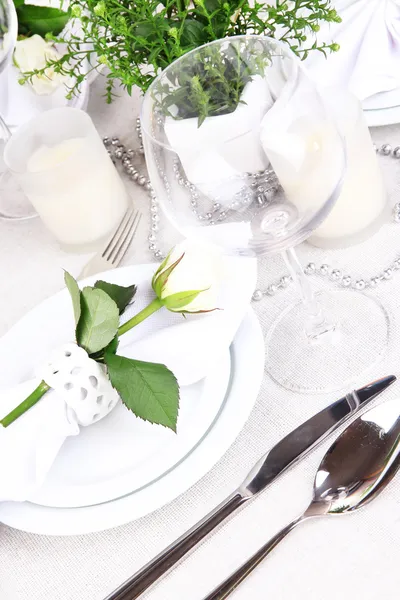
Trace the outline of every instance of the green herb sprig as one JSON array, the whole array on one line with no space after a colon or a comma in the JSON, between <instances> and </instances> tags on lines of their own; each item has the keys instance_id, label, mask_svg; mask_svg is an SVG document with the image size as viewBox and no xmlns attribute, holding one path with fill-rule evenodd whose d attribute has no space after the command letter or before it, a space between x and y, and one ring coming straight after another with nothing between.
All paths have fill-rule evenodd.
<instances>
[{"instance_id":1,"label":"green herb sprig","mask_svg":"<svg viewBox=\"0 0 400 600\"><path fill-rule=\"evenodd\" d=\"M194 117L198 118L198 127L202 124L206 117L228 114L234 111L243 100L241 99L244 88L256 75L263 75L266 67L270 62L271 58L267 52L261 54L256 40L239 41L235 44L229 46L225 51L219 46L210 45L200 50L198 59L192 63L190 61L182 68L179 63L175 69L173 65L167 72L168 77L162 78L152 93L161 113L179 120Z\"/></svg>"},{"instance_id":2,"label":"green herb sprig","mask_svg":"<svg viewBox=\"0 0 400 600\"><path fill-rule=\"evenodd\" d=\"M104 64L108 69L106 91L107 103L112 101L114 84L118 83L130 93L136 85L144 92L159 72L185 53L199 46L221 38L251 33L276 37L286 42L295 53L304 58L312 51L328 52L338 50L338 44L319 44L316 40L307 44L308 37L318 32L321 22L340 22L340 18L329 0L277 0L275 5L257 1L253 4L248 0L160 0L119 0L75 0L70 6L70 13L82 29L83 35L72 35L67 39L48 33L48 39L65 44L65 53L59 60L50 60L48 64L58 73L74 77L75 83L68 93L69 97L76 93L85 76L89 61L91 71ZM43 74L44 68L24 74L25 80L29 80L35 75Z\"/></svg>"}]
</instances>

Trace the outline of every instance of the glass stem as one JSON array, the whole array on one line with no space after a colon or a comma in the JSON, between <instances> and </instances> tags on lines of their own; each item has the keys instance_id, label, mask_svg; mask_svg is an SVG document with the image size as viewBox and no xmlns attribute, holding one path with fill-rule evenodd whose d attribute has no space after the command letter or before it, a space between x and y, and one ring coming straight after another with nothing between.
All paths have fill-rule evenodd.
<instances>
[{"instance_id":1,"label":"glass stem","mask_svg":"<svg viewBox=\"0 0 400 600\"><path fill-rule=\"evenodd\" d=\"M11 137L11 132L0 113L0 137L4 140L5 145ZM7 170L5 166L3 156L0 156L0 188L1 186L1 181L6 174ZM4 214L0 209L0 218L8 218L6 214ZM0 85L1 83L1 76L0 78ZM1 189L0 194L1 196ZM4 77L4 72L3 75Z\"/></svg>"},{"instance_id":2,"label":"glass stem","mask_svg":"<svg viewBox=\"0 0 400 600\"><path fill-rule=\"evenodd\" d=\"M336 325L330 321L319 303L298 259L297 254L293 248L283 251L283 257L288 268L290 274L300 293L305 309L306 314L305 333L310 342L319 342L322 338L331 337L336 329Z\"/></svg>"}]
</instances>

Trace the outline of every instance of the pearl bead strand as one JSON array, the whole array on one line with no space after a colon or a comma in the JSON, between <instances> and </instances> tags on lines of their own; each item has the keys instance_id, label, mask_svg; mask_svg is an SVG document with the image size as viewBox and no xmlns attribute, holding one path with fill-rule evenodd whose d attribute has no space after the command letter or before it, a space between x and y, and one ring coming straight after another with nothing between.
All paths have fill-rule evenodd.
<instances>
[{"instance_id":1,"label":"pearl bead strand","mask_svg":"<svg viewBox=\"0 0 400 600\"><path fill-rule=\"evenodd\" d=\"M159 249L158 237L160 217L159 212L159 204L155 193L147 176L141 174L133 164L132 160L136 157L142 158L144 153L140 123L140 119L136 118L136 130L139 141L139 148L135 150L125 147L120 141L118 137L104 137L103 142L114 164L119 160L127 177L147 191L150 197L150 231L148 237L148 246L149 250L157 261L163 260L164 256L163 252ZM304 273L308 276L318 276L328 279L343 288L351 288L361 291L375 288L380 284L391 279L400 269L400 255L383 270L369 279L355 278L325 263L318 266L312 262L308 263L304 269ZM197 197L196 188L187 181L175 165L176 175L179 179L180 185L189 187L192 197L191 204L200 221L207 220L212 223L214 219L221 221L226 217L226 212L221 210L219 203L215 202L209 212L203 215L197 212ZM291 275L283 275L277 281L272 283L264 290L256 289L253 294L252 299L258 301L267 296L272 296L285 289L292 283ZM395 159L400 159L400 145L394 148L389 144L384 144L379 147L374 146L376 153L385 156L391 156ZM258 191L263 195L259 202L264 201L264 194L268 193L268 202L276 187L276 181L268 179L272 176L266 172L255 175L256 178L263 176L270 187L265 188L259 187ZM400 223L400 201L393 206L392 218L395 223ZM258 184L257 179L253 187Z\"/></svg>"}]
</instances>

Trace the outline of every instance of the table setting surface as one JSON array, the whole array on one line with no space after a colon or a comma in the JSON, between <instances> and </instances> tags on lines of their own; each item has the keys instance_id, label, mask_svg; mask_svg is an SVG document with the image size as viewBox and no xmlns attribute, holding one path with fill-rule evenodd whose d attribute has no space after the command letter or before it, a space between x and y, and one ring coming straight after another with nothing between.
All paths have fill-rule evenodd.
<instances>
[{"instance_id":1,"label":"table setting surface","mask_svg":"<svg viewBox=\"0 0 400 600\"><path fill-rule=\"evenodd\" d=\"M326 394L296 394L276 385L265 372L256 404L243 429L231 447L211 470L187 491L165 506L128 524L98 533L67 537L34 535L0 525L0 598L7 600L81 600L102 600L115 588L212 509L237 487L257 460L285 435L342 395L336 391ZM373 504L351 516L310 521L292 533L280 546L234 594L232 598L260 600L269 597L280 599L334 600L340 595L348 594L355 598L395 600L399 593L400 481L398 477ZM333 439L325 442L241 511L195 550L186 560L143 596L143 600L200 600L281 528L304 511L310 500L315 471ZM39 219L20 222L0 221L0 295L2 299L0 318L1 336L28 311L63 287L63 268L76 277L92 255L63 253ZM389 222L364 243L343 250L323 250L304 242L298 249L302 263L326 264L367 279L400 255L399 225ZM131 98L122 90L110 106L103 101L104 79L100 76L91 87L87 110L101 136L118 136L124 144L135 144L134 123L140 109L140 94L134 91ZM387 355L368 375L368 380L398 372L400 349L399 313L400 309L400 275L396 276L369 293L383 302L390 316L391 338ZM135 204L143 213L139 228L121 266L154 262L147 248L149 200L143 189L133 185L128 188ZM297 299L293 285L273 296L267 296L252 304L265 335L274 320L286 305ZM287 272L282 258L277 255L258 259L258 285L262 290ZM400 201L400 161L380 157L391 205ZM400 124L371 130L375 144L400 145ZM172 230L163 231L163 243L169 247L180 237ZM400 383L396 383L384 394L387 400L400 396ZM334 287L327 279L313 278L314 287ZM356 386L369 383L364 377ZM316 365L316 368L329 369L329 365Z\"/></svg>"}]
</instances>

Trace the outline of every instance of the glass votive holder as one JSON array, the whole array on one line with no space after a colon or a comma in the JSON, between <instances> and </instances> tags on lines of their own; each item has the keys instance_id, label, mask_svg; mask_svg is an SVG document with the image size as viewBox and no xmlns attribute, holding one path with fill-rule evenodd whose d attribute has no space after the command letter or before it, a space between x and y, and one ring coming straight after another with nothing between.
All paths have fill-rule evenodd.
<instances>
[{"instance_id":1,"label":"glass votive holder","mask_svg":"<svg viewBox=\"0 0 400 600\"><path fill-rule=\"evenodd\" d=\"M90 118L85 112L74 108L64 107L46 111L18 129L7 142L4 153L4 162L18 180L23 190L37 211L43 222L54 235L65 250L79 252L94 250L111 232L123 217L128 205L128 197L125 187L103 144L101 139Z\"/></svg>"},{"instance_id":2,"label":"glass votive holder","mask_svg":"<svg viewBox=\"0 0 400 600\"><path fill-rule=\"evenodd\" d=\"M2 117L0 112L0 219L19 221L32 218L37 216L35 209L26 197L18 182L11 172L7 168L4 163L4 149L7 142L10 138L12 134ZM0 90L1 88L1 73L0 75Z\"/></svg>"},{"instance_id":3,"label":"glass votive holder","mask_svg":"<svg viewBox=\"0 0 400 600\"><path fill-rule=\"evenodd\" d=\"M348 91L338 88L330 88L323 92L327 102L327 108L335 114L340 132L345 141L347 167L340 195L327 217L308 240L311 244L324 248L344 248L361 242L374 234L387 220L390 212L387 193L384 182L382 173L359 100Z\"/></svg>"}]
</instances>

